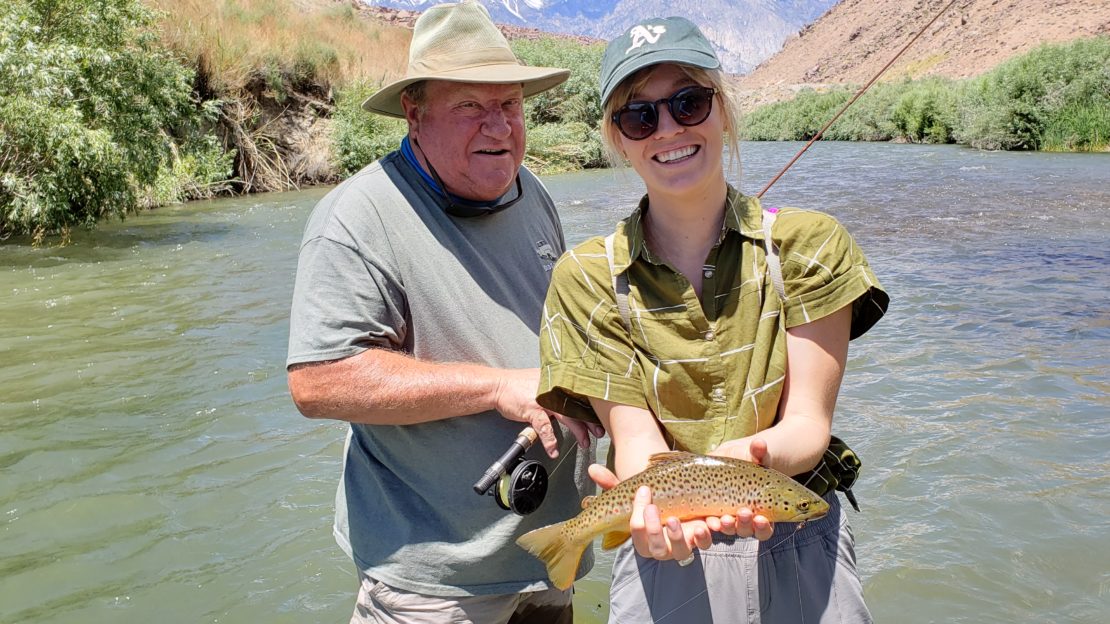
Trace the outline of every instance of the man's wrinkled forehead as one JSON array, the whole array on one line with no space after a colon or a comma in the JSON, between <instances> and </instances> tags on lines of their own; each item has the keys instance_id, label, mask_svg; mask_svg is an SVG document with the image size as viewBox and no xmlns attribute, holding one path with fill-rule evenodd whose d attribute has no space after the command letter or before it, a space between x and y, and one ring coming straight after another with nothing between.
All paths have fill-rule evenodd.
<instances>
[{"instance_id":1,"label":"man's wrinkled forehead","mask_svg":"<svg viewBox=\"0 0 1110 624\"><path fill-rule=\"evenodd\" d=\"M477 101L523 99L523 89L520 83L501 84L495 83L473 83L437 80L428 80L427 85L427 94L429 100L452 101L475 100Z\"/></svg>"}]
</instances>

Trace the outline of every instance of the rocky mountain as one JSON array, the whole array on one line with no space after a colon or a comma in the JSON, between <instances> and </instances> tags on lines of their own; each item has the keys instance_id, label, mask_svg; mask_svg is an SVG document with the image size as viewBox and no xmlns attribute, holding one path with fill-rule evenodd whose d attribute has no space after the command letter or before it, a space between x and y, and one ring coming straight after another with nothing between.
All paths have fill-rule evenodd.
<instances>
[{"instance_id":1,"label":"rocky mountain","mask_svg":"<svg viewBox=\"0 0 1110 624\"><path fill-rule=\"evenodd\" d=\"M548 32L580 35L593 38L608 39L619 34L643 18L663 16L683 16L698 24L714 45L727 71L737 74L746 73L779 50L784 41L825 13L839 0L481 0L497 23L534 28ZM397 9L421 11L443 0L361 0L367 5Z\"/></svg>"},{"instance_id":2,"label":"rocky mountain","mask_svg":"<svg viewBox=\"0 0 1110 624\"><path fill-rule=\"evenodd\" d=\"M1008 58L1025 53L1042 44L1110 34L1110 0L957 0L905 53L883 76L883 80L935 76L966 78L986 72ZM788 39L780 52L737 81L741 89L750 94L758 94L760 100L784 99L800 88L837 83L864 84L944 7L950 0L843 0L815 22Z\"/></svg>"}]
</instances>

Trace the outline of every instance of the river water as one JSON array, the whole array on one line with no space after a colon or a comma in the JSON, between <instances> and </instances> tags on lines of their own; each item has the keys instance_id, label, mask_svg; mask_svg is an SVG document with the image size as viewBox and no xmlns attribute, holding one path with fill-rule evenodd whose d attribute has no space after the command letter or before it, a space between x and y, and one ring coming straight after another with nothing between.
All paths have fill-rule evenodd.
<instances>
[{"instance_id":1,"label":"river water","mask_svg":"<svg viewBox=\"0 0 1110 624\"><path fill-rule=\"evenodd\" d=\"M345 425L303 420L288 399L283 369L289 305L298 244L307 213L327 188L163 208L75 236L70 247L34 249L19 239L0 244L0 622L339 623L349 616L356 588L352 567L333 543L329 526ZM866 596L878 622L1105 622L1110 611L1110 248L1110 156L979 152L950 146L818 143L767 196L767 203L825 209L850 227L893 299L888 316L853 346L834 429L862 454L866 467L855 489L864 511L851 515ZM641 190L629 172L599 171L547 178L571 243L603 231L631 209ZM744 190L755 192L798 148L797 144L744 144ZM579 622L605 621L609 558L604 557L575 595Z\"/></svg>"}]
</instances>

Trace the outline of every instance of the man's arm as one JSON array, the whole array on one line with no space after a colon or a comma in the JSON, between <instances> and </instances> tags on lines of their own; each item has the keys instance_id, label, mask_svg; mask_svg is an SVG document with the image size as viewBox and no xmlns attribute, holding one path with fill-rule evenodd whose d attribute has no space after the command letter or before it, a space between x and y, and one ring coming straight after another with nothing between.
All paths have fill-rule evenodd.
<instances>
[{"instance_id":1,"label":"man's arm","mask_svg":"<svg viewBox=\"0 0 1110 624\"><path fill-rule=\"evenodd\" d=\"M539 378L539 369L497 369L471 363L436 363L424 361L386 349L370 349L357 355L334 361L294 365L289 369L288 382L293 401L302 414L310 418L327 418L362 424L385 425L409 425L496 410L509 420L528 423L539 433L541 441L550 456L558 456L557 441L548 412L535 401ZM588 436L582 423L560 418L583 446L588 445Z\"/></svg>"}]
</instances>

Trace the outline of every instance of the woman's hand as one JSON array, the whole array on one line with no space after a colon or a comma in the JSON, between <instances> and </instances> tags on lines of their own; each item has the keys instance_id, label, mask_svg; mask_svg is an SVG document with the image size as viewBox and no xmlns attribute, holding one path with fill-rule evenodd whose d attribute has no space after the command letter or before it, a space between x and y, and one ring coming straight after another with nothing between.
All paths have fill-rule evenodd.
<instances>
[{"instance_id":1,"label":"woman's hand","mask_svg":"<svg viewBox=\"0 0 1110 624\"><path fill-rule=\"evenodd\" d=\"M681 522L675 517L662 518L657 506L651 503L651 492L649 487L643 485L636 493L633 503L629 527L637 554L648 558L684 561L690 558L695 548L707 549L712 543L712 536L706 520L698 519ZM589 475L602 490L610 489L619 483L617 476L600 464L589 465Z\"/></svg>"},{"instance_id":2,"label":"woman's hand","mask_svg":"<svg viewBox=\"0 0 1110 624\"><path fill-rule=\"evenodd\" d=\"M740 508L735 516L725 516L706 519L708 527L714 531L746 538L753 537L764 542L773 535L774 526L765 516L755 514L750 508ZM761 438L748 437L722 443L711 455L740 459L765 466L769 460L767 442Z\"/></svg>"},{"instance_id":3,"label":"woman's hand","mask_svg":"<svg viewBox=\"0 0 1110 624\"><path fill-rule=\"evenodd\" d=\"M649 486L641 486L637 491L633 502L630 526L633 542L637 553L644 557L665 560L673 559L682 562L689 561L695 548L708 549L712 543L712 536L707 522L703 519L696 519L683 522L672 516L662 519L658 507L652 503L652 494Z\"/></svg>"}]
</instances>

